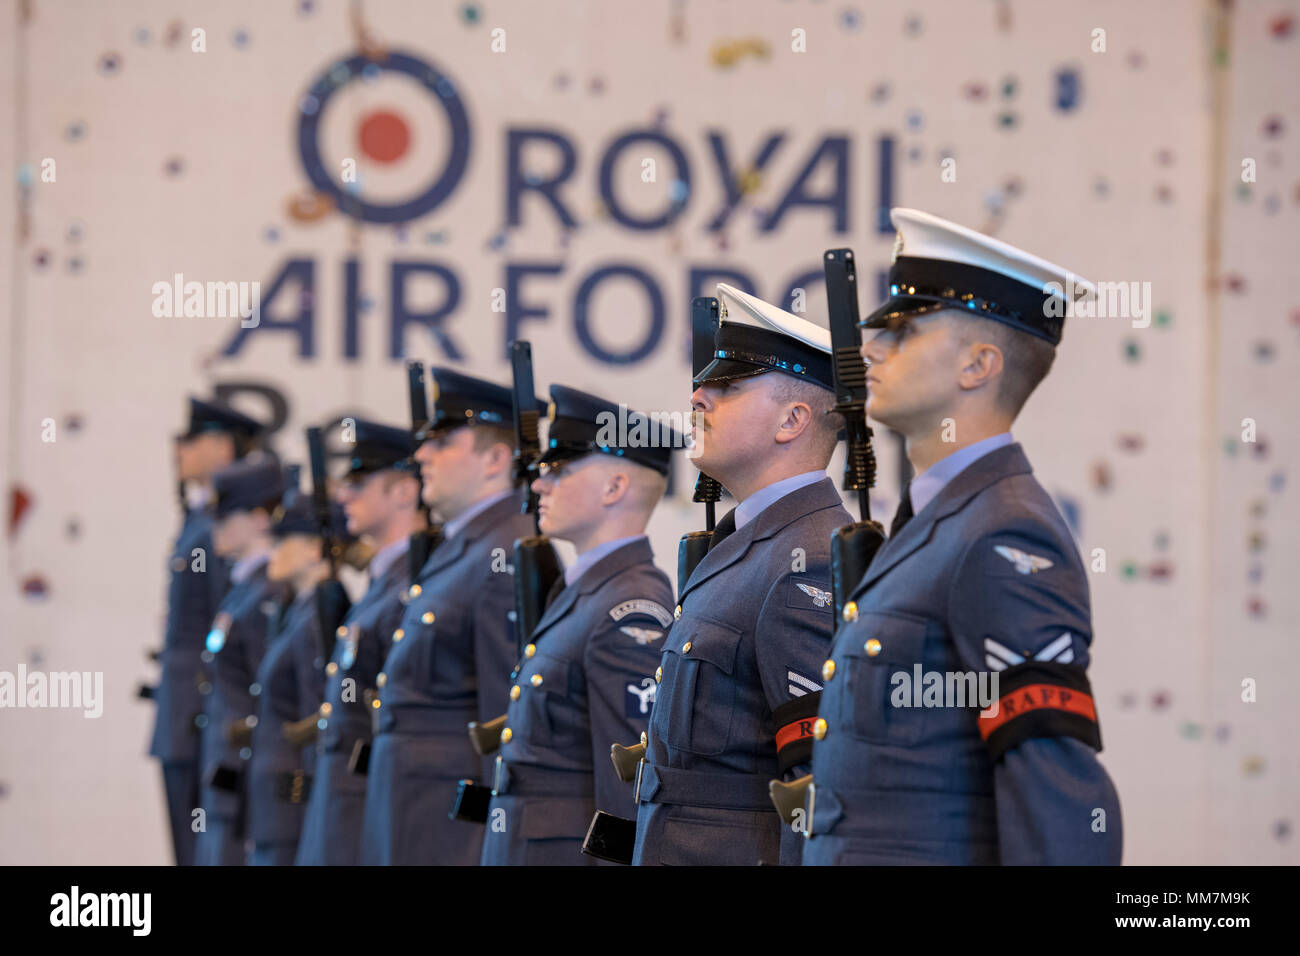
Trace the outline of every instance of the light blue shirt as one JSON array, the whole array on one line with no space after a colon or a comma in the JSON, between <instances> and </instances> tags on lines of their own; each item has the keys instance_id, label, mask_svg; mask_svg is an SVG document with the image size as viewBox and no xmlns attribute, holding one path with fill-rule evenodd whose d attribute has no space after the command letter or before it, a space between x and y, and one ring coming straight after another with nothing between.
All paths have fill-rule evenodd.
<instances>
[{"instance_id":1,"label":"light blue shirt","mask_svg":"<svg viewBox=\"0 0 1300 956\"><path fill-rule=\"evenodd\" d=\"M647 535L641 534L620 538L598 545L579 555L572 564L564 569L565 586L571 586L590 568L610 554L620 548L638 541L647 539Z\"/></svg>"},{"instance_id":2,"label":"light blue shirt","mask_svg":"<svg viewBox=\"0 0 1300 956\"><path fill-rule=\"evenodd\" d=\"M913 477L909 486L913 514L919 514L951 480L977 460L998 449L1011 444L1015 441L1009 431L979 441L963 448L942 459L925 471Z\"/></svg>"},{"instance_id":3,"label":"light blue shirt","mask_svg":"<svg viewBox=\"0 0 1300 956\"><path fill-rule=\"evenodd\" d=\"M734 513L736 528L738 530L779 499L826 477L825 470L815 470L777 481L759 490L737 505Z\"/></svg>"},{"instance_id":4,"label":"light blue shirt","mask_svg":"<svg viewBox=\"0 0 1300 956\"><path fill-rule=\"evenodd\" d=\"M408 551L410 544L409 537L403 537L378 551L372 558L368 567L369 576L371 583L381 578L393 564L397 560Z\"/></svg>"},{"instance_id":5,"label":"light blue shirt","mask_svg":"<svg viewBox=\"0 0 1300 956\"><path fill-rule=\"evenodd\" d=\"M515 490L511 489L485 499L472 505L463 513L445 523L443 530L444 538L449 539L459 534L472 519L495 504L514 494Z\"/></svg>"},{"instance_id":6,"label":"light blue shirt","mask_svg":"<svg viewBox=\"0 0 1300 956\"><path fill-rule=\"evenodd\" d=\"M230 579L232 584L241 583L250 577L256 570L269 561L270 555L269 551L254 554L239 560L230 569Z\"/></svg>"}]
</instances>

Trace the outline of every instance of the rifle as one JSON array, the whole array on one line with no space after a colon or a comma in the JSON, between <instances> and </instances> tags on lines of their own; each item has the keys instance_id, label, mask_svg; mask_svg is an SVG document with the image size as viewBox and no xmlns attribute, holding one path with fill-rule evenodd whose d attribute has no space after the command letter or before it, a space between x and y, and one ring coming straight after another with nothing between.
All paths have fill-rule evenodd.
<instances>
[{"instance_id":1,"label":"rifle","mask_svg":"<svg viewBox=\"0 0 1300 956\"><path fill-rule=\"evenodd\" d=\"M513 379L512 402L516 440L514 467L516 480L524 483L527 490L522 511L534 515L534 535L518 539L514 543L514 594L518 651L521 657L543 612L550 589L562 573L558 556L549 538L541 534L538 512L538 497L530 487L538 472L538 460L541 454L530 342L524 341L511 342L511 359ZM506 719L504 715L489 721L469 723L468 729L473 747L480 755L486 756L498 750Z\"/></svg>"},{"instance_id":2,"label":"rifle","mask_svg":"<svg viewBox=\"0 0 1300 956\"><path fill-rule=\"evenodd\" d=\"M860 353L859 306L853 251L849 249L832 249L823 256L833 354L833 366L836 401L833 411L843 416L846 437L846 451L843 489L858 493L860 520L837 529L832 535L832 573L835 619L841 621L849 595L864 575L876 552L886 539L883 526L870 518L869 491L875 484L876 462L872 445L872 431L866 421L865 404L867 397L866 369Z\"/></svg>"},{"instance_id":3,"label":"rifle","mask_svg":"<svg viewBox=\"0 0 1300 956\"><path fill-rule=\"evenodd\" d=\"M329 564L329 577L317 586L314 596L318 620L323 641L326 660L331 660L338 629L351 607L350 599L338 578L338 563L344 549L335 532L327 483L326 461L323 432L319 427L309 427L306 431L313 485L312 490L313 509L322 541L322 552Z\"/></svg>"},{"instance_id":4,"label":"rifle","mask_svg":"<svg viewBox=\"0 0 1300 956\"><path fill-rule=\"evenodd\" d=\"M832 410L843 417L846 439L844 490L858 492L860 520L838 528L831 537L832 584L835 622L842 622L849 597L885 539L884 528L870 517L869 492L875 481L876 463L871 442L873 433L866 420L865 405L867 396L866 369L860 353L859 307L854 258L852 249L828 249L823 258L832 346L836 403ZM813 777L807 774L787 783L777 778L769 782L769 794L779 816L789 825L800 818ZM812 758L812 737L792 745L782 757L782 770ZM815 716L822 692L816 691L797 699L800 716Z\"/></svg>"},{"instance_id":5,"label":"rifle","mask_svg":"<svg viewBox=\"0 0 1300 956\"><path fill-rule=\"evenodd\" d=\"M695 568L708 552L716 522L715 504L721 499L722 488L719 482L701 471L698 475L692 501L705 504L706 526L704 530L684 533L679 542L677 592L681 594ZM692 373L697 376L713 360L715 349L715 336L719 321L719 303L715 297L695 297L692 302Z\"/></svg>"},{"instance_id":6,"label":"rifle","mask_svg":"<svg viewBox=\"0 0 1300 956\"><path fill-rule=\"evenodd\" d=\"M541 534L537 495L530 486L538 475L538 464L541 454L530 342L517 340L511 344L511 359L513 378L512 402L516 435L515 476L527 488L522 513L533 514L535 535L519 539L514 543L515 577L516 632L521 655L543 613L549 590L562 573L558 556L549 539Z\"/></svg>"},{"instance_id":7,"label":"rifle","mask_svg":"<svg viewBox=\"0 0 1300 956\"><path fill-rule=\"evenodd\" d=\"M417 499L426 519L426 528L411 534L408 556L410 581L417 580L429 556L443 540L443 527L433 521L429 506L424 502L419 463L410 458L405 464L415 476L417 484ZM423 364L418 361L407 361L408 395L411 417L413 439L428 424L429 414Z\"/></svg>"}]
</instances>

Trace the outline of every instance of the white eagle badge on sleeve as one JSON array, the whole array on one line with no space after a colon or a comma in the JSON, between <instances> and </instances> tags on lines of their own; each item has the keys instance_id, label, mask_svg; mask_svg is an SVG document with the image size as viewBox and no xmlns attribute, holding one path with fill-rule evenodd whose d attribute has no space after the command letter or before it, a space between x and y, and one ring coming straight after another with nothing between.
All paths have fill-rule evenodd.
<instances>
[{"instance_id":1,"label":"white eagle badge on sleeve","mask_svg":"<svg viewBox=\"0 0 1300 956\"><path fill-rule=\"evenodd\" d=\"M1025 552L1015 548L1003 545L998 545L993 547L997 554L1014 564L1017 571L1021 574L1035 573L1053 566L1053 562L1047 558Z\"/></svg>"}]
</instances>

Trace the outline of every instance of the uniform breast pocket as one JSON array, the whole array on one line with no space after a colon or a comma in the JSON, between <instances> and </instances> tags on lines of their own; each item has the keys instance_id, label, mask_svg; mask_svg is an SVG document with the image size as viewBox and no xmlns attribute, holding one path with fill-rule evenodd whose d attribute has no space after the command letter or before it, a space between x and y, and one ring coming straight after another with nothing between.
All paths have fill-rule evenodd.
<instances>
[{"instance_id":1,"label":"uniform breast pocket","mask_svg":"<svg viewBox=\"0 0 1300 956\"><path fill-rule=\"evenodd\" d=\"M670 694L658 697L650 713L658 734L673 748L701 755L721 754L727 745L735 702L735 683L733 673L742 632L729 626L705 620L691 619L686 627L674 626L669 634L664 656L664 684L670 688Z\"/></svg>"},{"instance_id":2,"label":"uniform breast pocket","mask_svg":"<svg viewBox=\"0 0 1300 956\"><path fill-rule=\"evenodd\" d=\"M525 688L529 700L528 719L531 725L543 730L551 744L571 743L585 736L585 699L581 687L575 686L577 679L573 664L564 658L540 657L526 678L527 684Z\"/></svg>"},{"instance_id":3,"label":"uniform breast pocket","mask_svg":"<svg viewBox=\"0 0 1300 956\"><path fill-rule=\"evenodd\" d=\"M914 665L924 664L927 623L923 618L894 613L886 614L862 613L853 627L853 641L844 655L846 688L841 698L841 710L837 724L855 737L872 743L903 746L914 744L920 739L927 715L924 708L907 706L913 702L912 683L915 677Z\"/></svg>"}]
</instances>

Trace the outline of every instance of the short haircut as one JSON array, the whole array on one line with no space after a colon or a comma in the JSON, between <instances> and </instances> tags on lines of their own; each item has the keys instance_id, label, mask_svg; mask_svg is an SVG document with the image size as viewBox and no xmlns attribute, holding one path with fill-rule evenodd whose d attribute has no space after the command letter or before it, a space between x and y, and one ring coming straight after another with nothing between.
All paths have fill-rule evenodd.
<instances>
[{"instance_id":1,"label":"short haircut","mask_svg":"<svg viewBox=\"0 0 1300 956\"><path fill-rule=\"evenodd\" d=\"M513 451L515 447L515 433L513 428L503 426L473 423L469 426L473 434L473 448L475 452L481 454L487 451L495 444L504 444ZM511 486L518 487L520 483L511 470Z\"/></svg>"},{"instance_id":2,"label":"short haircut","mask_svg":"<svg viewBox=\"0 0 1300 956\"><path fill-rule=\"evenodd\" d=\"M1002 322L984 317L961 315L951 317L962 345L970 345L980 342L994 345L1001 351L1003 358L1003 371L997 388L996 399L1000 407L1014 418L1021 410L1029 397L1050 371L1056 352L1055 347L1047 341Z\"/></svg>"},{"instance_id":3,"label":"short haircut","mask_svg":"<svg viewBox=\"0 0 1300 956\"><path fill-rule=\"evenodd\" d=\"M651 467L629 459L598 452L593 452L592 457L604 464L608 472L622 471L628 476L630 485L628 493L636 509L649 516L666 493L668 482L667 475Z\"/></svg>"},{"instance_id":4,"label":"short haircut","mask_svg":"<svg viewBox=\"0 0 1300 956\"><path fill-rule=\"evenodd\" d=\"M823 468L829 465L837 444L839 434L844 425L843 417L832 409L836 403L834 394L823 387L808 381L801 380L780 371L764 373L773 377L773 385L770 395L777 403L802 402L808 405L812 414L812 422L809 430L811 446Z\"/></svg>"}]
</instances>

